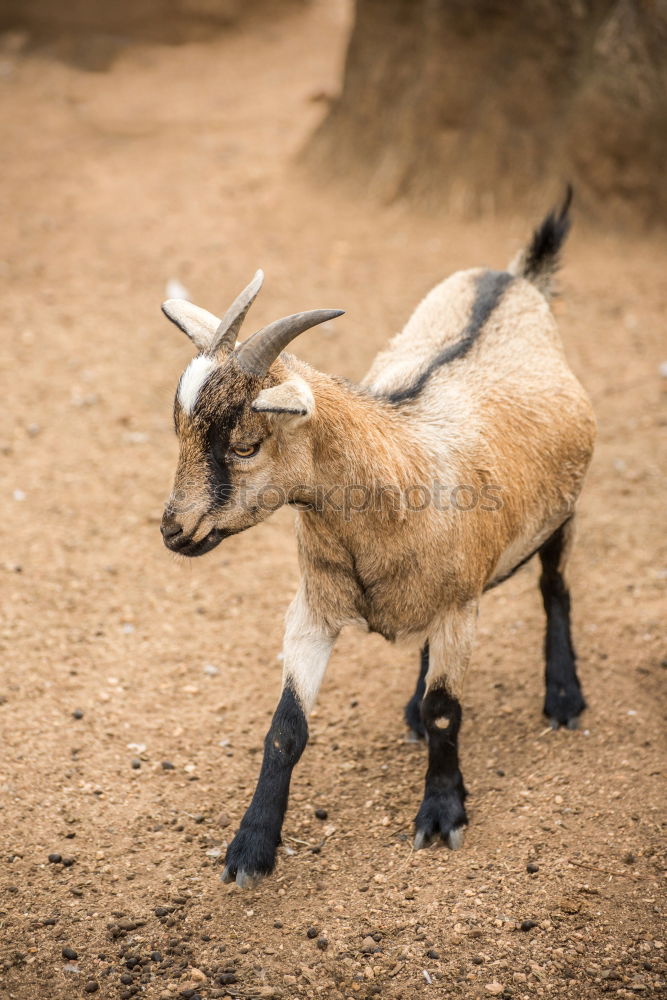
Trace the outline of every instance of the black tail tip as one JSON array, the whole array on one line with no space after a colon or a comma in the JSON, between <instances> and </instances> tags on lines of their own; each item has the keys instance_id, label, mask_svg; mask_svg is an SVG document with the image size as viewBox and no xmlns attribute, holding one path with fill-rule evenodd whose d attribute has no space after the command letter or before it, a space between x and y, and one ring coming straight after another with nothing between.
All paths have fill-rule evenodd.
<instances>
[{"instance_id":1,"label":"black tail tip","mask_svg":"<svg viewBox=\"0 0 667 1000\"><path fill-rule=\"evenodd\" d=\"M573 187L568 182L562 201L559 206L551 211L534 232L524 255L521 271L522 275L536 284L546 294L550 292L551 278L558 269L560 252L571 227L570 209L573 198Z\"/></svg>"},{"instance_id":2,"label":"black tail tip","mask_svg":"<svg viewBox=\"0 0 667 1000\"><path fill-rule=\"evenodd\" d=\"M540 270L540 263L555 266L559 252L570 230L572 223L570 215L570 210L574 194L572 185L568 183L560 206L549 213L534 233L530 247L530 255L536 270Z\"/></svg>"}]
</instances>

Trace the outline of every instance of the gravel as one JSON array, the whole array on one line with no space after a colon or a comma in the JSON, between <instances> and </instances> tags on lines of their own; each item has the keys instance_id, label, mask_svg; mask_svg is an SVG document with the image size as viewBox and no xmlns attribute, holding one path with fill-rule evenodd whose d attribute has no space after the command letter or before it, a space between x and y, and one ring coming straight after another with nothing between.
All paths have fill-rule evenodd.
<instances>
[{"instance_id":1,"label":"gravel","mask_svg":"<svg viewBox=\"0 0 667 1000\"><path fill-rule=\"evenodd\" d=\"M63 958L68 961L76 961L78 958L78 954L75 950L67 946L62 948L62 952L61 953Z\"/></svg>"}]
</instances>

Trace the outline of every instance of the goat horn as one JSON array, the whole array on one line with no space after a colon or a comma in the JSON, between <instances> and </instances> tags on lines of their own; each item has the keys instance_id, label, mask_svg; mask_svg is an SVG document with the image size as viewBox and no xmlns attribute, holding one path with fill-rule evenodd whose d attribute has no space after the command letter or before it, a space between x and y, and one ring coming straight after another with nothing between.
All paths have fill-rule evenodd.
<instances>
[{"instance_id":1,"label":"goat horn","mask_svg":"<svg viewBox=\"0 0 667 1000\"><path fill-rule=\"evenodd\" d=\"M224 315L215 333L208 352L209 354L234 350L238 333L249 309L262 286L264 278L264 273L260 268L255 274L252 280L236 298Z\"/></svg>"},{"instance_id":2,"label":"goat horn","mask_svg":"<svg viewBox=\"0 0 667 1000\"><path fill-rule=\"evenodd\" d=\"M291 315L274 322L254 334L240 345L237 352L238 365L249 374L261 377L265 375L273 362L292 340L305 331L317 325L342 315L343 310L314 310Z\"/></svg>"}]
</instances>

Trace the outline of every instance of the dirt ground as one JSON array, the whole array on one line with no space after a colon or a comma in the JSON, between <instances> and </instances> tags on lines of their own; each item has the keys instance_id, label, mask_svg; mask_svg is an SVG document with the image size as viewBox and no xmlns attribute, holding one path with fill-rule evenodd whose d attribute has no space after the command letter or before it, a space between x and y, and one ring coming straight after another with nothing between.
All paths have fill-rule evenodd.
<instances>
[{"instance_id":1,"label":"dirt ground","mask_svg":"<svg viewBox=\"0 0 667 1000\"><path fill-rule=\"evenodd\" d=\"M251 316L254 325L303 308L338 306L348 311L331 332L313 331L298 342L301 355L324 369L356 378L428 288L450 270L476 264L503 265L526 235L526 219L487 220L465 226L325 190L294 167L294 156L320 117L340 77L348 19L346 5L323 0L280 20L252 24L199 45L128 48L106 72L92 73L25 48L17 35L1 39L3 297L1 465L2 553L0 836L0 996L22 1000L60 1000L96 992L99 997L427 998L665 996L664 721L666 545L664 540L666 380L661 378L667 293L667 247L663 241L573 231L557 309L571 363L593 397L600 424L599 446L582 502L572 581L575 632L588 708L580 732L547 732L541 713L543 616L532 564L485 599L464 708L463 757L471 822L464 850L412 852L409 833L422 790L425 748L406 742L401 712L417 673L415 653L357 633L345 634L336 649L311 726L311 742L296 772L275 876L248 893L219 882L220 860L253 791L265 729L278 696L282 616L298 576L289 510L194 562L176 561L162 545L158 524L176 462L171 397L192 348L159 314L167 280L178 279L198 303L220 312L261 264L268 278Z\"/></svg>"}]
</instances>

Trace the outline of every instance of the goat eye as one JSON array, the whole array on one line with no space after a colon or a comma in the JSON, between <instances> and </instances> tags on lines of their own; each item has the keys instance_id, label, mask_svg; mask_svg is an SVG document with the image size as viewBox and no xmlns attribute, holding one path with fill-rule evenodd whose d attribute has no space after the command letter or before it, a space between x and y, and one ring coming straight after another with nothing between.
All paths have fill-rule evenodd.
<instances>
[{"instance_id":1,"label":"goat eye","mask_svg":"<svg viewBox=\"0 0 667 1000\"><path fill-rule=\"evenodd\" d=\"M241 445L235 446L231 446L231 450L237 457L247 458L257 453L260 444L245 446Z\"/></svg>"}]
</instances>

